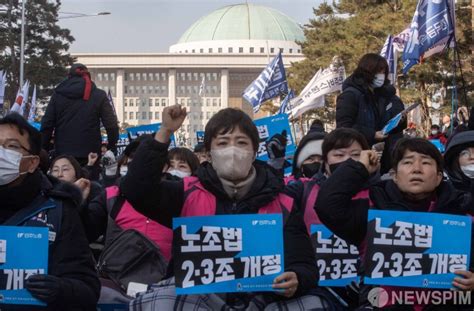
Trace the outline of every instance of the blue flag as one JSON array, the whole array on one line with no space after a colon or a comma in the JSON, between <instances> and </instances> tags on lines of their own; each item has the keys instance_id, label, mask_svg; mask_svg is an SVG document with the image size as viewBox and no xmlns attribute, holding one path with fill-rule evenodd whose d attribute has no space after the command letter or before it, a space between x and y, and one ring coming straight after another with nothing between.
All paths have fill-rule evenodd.
<instances>
[{"instance_id":1,"label":"blue flag","mask_svg":"<svg viewBox=\"0 0 474 311\"><path fill-rule=\"evenodd\" d=\"M292 108L290 104L291 98L292 100L295 96L295 95L293 90L290 90L286 97L284 99L281 103L280 108L277 114L279 114L288 113L291 109Z\"/></svg>"},{"instance_id":2,"label":"blue flag","mask_svg":"<svg viewBox=\"0 0 474 311\"><path fill-rule=\"evenodd\" d=\"M393 36L389 35L386 40L384 45L380 53L380 55L386 59L388 64L389 70L389 78L393 85L394 84L396 76L396 59L394 55L393 40Z\"/></svg>"},{"instance_id":3,"label":"blue flag","mask_svg":"<svg viewBox=\"0 0 474 311\"><path fill-rule=\"evenodd\" d=\"M403 73L406 74L412 66L418 64L426 51L443 41L447 47L454 35L454 24L450 5L447 2L451 0L419 0L410 28L410 36L405 46L402 57L403 63Z\"/></svg>"},{"instance_id":4,"label":"blue flag","mask_svg":"<svg viewBox=\"0 0 474 311\"><path fill-rule=\"evenodd\" d=\"M281 53L279 53L262 72L245 90L243 94L243 98L252 104L254 113L258 112L262 103L283 93L283 94L288 92L288 87L285 70L282 59Z\"/></svg>"}]
</instances>

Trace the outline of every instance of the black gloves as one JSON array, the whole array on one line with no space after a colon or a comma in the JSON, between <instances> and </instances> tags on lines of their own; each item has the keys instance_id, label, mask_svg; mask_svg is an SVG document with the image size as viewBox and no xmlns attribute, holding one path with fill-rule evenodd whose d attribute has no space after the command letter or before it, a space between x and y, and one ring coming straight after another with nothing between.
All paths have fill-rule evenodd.
<instances>
[{"instance_id":1,"label":"black gloves","mask_svg":"<svg viewBox=\"0 0 474 311\"><path fill-rule=\"evenodd\" d=\"M49 304L56 302L62 298L62 293L63 287L62 285L63 281L59 278L55 276L51 275L32 275L25 281L25 285L26 289L30 292L32 296Z\"/></svg>"},{"instance_id":2,"label":"black gloves","mask_svg":"<svg viewBox=\"0 0 474 311\"><path fill-rule=\"evenodd\" d=\"M286 130L283 130L281 134L276 134L271 137L266 143L267 152L270 159L284 158L285 157L287 141L287 134Z\"/></svg>"}]
</instances>

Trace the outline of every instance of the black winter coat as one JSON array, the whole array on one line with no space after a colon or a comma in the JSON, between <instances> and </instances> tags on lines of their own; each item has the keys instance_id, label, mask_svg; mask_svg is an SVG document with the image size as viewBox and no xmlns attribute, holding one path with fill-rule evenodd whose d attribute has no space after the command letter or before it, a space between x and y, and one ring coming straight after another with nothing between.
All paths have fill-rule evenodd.
<instances>
[{"instance_id":1,"label":"black winter coat","mask_svg":"<svg viewBox=\"0 0 474 311\"><path fill-rule=\"evenodd\" d=\"M129 167L128 174L121 179L120 191L137 211L167 227L172 227L172 218L180 216L184 201L184 185L182 181L176 181L162 180L162 170L167 161L168 153L168 145L160 143L154 140L148 140L141 143ZM257 213L260 208L273 201L281 191L286 191L282 179L277 177L277 173L263 162L255 161L254 166L256 170L257 177L249 193L242 200L234 201L228 197L215 171L209 163L202 165L198 170L197 175L204 187L216 197L216 214L248 214ZM296 295L302 295L306 291L316 286L318 275L313 250L300 209L295 208L289 216L284 227L285 271L293 271L298 275L299 286ZM302 191L294 191L289 188L287 194L295 199L299 204L302 196Z\"/></svg>"},{"instance_id":2,"label":"black winter coat","mask_svg":"<svg viewBox=\"0 0 474 311\"><path fill-rule=\"evenodd\" d=\"M352 75L343 82L343 92L337 97L336 112L336 128L340 127L353 128L363 134L370 146L378 142L374 140L375 132L380 131L391 118L404 109L403 103L395 94L395 88L388 84L385 85L372 91L366 83L359 77ZM405 122L392 132L392 134L399 133L407 126Z\"/></svg>"},{"instance_id":3,"label":"black winter coat","mask_svg":"<svg viewBox=\"0 0 474 311\"><path fill-rule=\"evenodd\" d=\"M49 179L38 171L27 178L36 185L40 184L33 199L17 212L23 212L23 210L34 211L36 207L33 203L38 202L39 197L52 198L62 203L60 214L61 220L55 240L49 244L48 264L48 274L61 278L61 295L56 302L45 307L21 306L11 308L15 310L34 310L63 311L94 310L100 294L100 284L88 244L77 210L81 197L80 191L75 186L53 179ZM53 213L58 213L58 208L46 210L46 216L40 216L45 212L33 216L20 224L24 226L44 226L54 219ZM40 221L41 217L45 219L46 223ZM4 310L9 310L9 306Z\"/></svg>"},{"instance_id":4,"label":"black winter coat","mask_svg":"<svg viewBox=\"0 0 474 311\"><path fill-rule=\"evenodd\" d=\"M77 158L86 158L91 151L100 154L101 138L100 126L101 120L107 132L109 146L107 147L115 152L116 150L116 144L119 135L117 118L109 101L106 94L103 90L99 89L93 84L90 98L87 102L83 100L85 82L83 78L78 76L72 76L61 83L55 89L42 120L41 129L43 136L43 148L47 150L51 150L50 141L54 131L54 146L56 155L66 154L71 155Z\"/></svg>"}]
</instances>

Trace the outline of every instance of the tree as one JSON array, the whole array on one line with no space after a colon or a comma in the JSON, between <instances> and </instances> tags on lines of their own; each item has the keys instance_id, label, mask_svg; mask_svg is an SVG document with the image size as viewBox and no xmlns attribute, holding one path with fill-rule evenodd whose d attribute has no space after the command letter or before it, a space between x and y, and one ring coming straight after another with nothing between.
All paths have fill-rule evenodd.
<instances>
[{"instance_id":1,"label":"tree","mask_svg":"<svg viewBox=\"0 0 474 311\"><path fill-rule=\"evenodd\" d=\"M66 77L67 72L66 68L72 64L74 60L67 51L74 40L69 31L58 26L58 12L61 4L60 0L32 0L26 2L25 11L25 50L24 77L33 85L37 85L39 99L51 95L53 87ZM14 101L19 85L21 29L21 2L17 0L2 0L7 12L0 12L0 51L0 68L7 72L8 85L6 90L5 99L11 103Z\"/></svg>"},{"instance_id":2,"label":"tree","mask_svg":"<svg viewBox=\"0 0 474 311\"><path fill-rule=\"evenodd\" d=\"M314 16L304 28L306 41L300 43L303 53L307 58L303 61L293 64L289 71L289 82L291 87L299 93L320 67L325 69L330 63L332 58L337 55L343 60L348 76L354 70L361 56L370 52L378 53L381 49L387 36L391 34L396 35L410 25L418 1L408 0L340 0L331 5L326 2L314 9ZM400 79L400 90L402 99L407 103L421 100L424 106L423 111L428 111L427 100L432 95L431 91L436 89L433 85L439 86L451 84L452 63L446 54L438 54L427 59L425 63L412 68L407 76ZM473 59L470 50L470 35L471 25L469 10L458 10L456 11L457 23L457 40L462 61L465 65ZM323 109L312 110L308 115L315 114L328 123L333 121L334 107L334 99L327 100L328 105ZM472 71L465 74L465 81L472 81ZM458 89L462 85L458 79ZM467 87L472 90L472 83ZM399 67L401 71L401 61L399 61Z\"/></svg>"}]
</instances>

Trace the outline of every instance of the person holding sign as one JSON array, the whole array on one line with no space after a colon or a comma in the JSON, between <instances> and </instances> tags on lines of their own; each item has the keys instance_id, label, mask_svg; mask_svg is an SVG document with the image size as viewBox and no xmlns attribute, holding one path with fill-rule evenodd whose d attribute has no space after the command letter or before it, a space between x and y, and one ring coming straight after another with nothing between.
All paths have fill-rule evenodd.
<instances>
[{"instance_id":1,"label":"person holding sign","mask_svg":"<svg viewBox=\"0 0 474 311\"><path fill-rule=\"evenodd\" d=\"M315 207L318 214L323 223L333 232L350 243L358 246L362 258L364 258L368 223L368 210L372 208L381 210L395 211L429 212L460 215L467 215L471 209L472 201L470 194L456 190L451 184L443 180L443 159L436 147L426 140L419 138L410 139L406 137L397 143L393 156L393 180L386 180L369 187L370 200L359 200L356 204L351 197L362 189L362 185L368 181L370 175L379 168L376 152L363 150L358 161L350 159L340 166L325 183L321 186ZM474 290L474 274L468 271L457 271L458 276L453 281L453 286L465 290Z\"/></svg>"},{"instance_id":2,"label":"person holding sign","mask_svg":"<svg viewBox=\"0 0 474 311\"><path fill-rule=\"evenodd\" d=\"M382 129L389 120L404 109L400 98L395 95L395 88L391 86L388 77L389 68L386 59L377 54L371 53L364 55L360 60L356 69L353 74L344 81L342 94L338 95L336 107L336 128L345 127L352 128L363 134L370 146L378 142L386 140L388 136L388 133L383 133ZM403 121L399 128L391 132L392 135L400 132L404 129Z\"/></svg>"},{"instance_id":3,"label":"person holding sign","mask_svg":"<svg viewBox=\"0 0 474 311\"><path fill-rule=\"evenodd\" d=\"M39 155L41 148L41 134L17 113L10 113L0 121L0 225L5 226L32 227L45 227L49 229L49 241L47 274L38 274L30 276L26 279L16 280L18 289L27 288L31 295L47 305L46 310L94 310L99 296L100 286L87 240L79 217L77 213L77 202L81 201L80 192L74 187L48 179L39 171ZM27 250L29 256L35 257L35 249ZM24 306L23 310L33 310L32 306ZM6 261L15 259L8 259L8 244L6 250ZM24 271L16 271L22 275L29 274ZM6 274L3 269L0 273Z\"/></svg>"},{"instance_id":4,"label":"person holding sign","mask_svg":"<svg viewBox=\"0 0 474 311\"><path fill-rule=\"evenodd\" d=\"M197 177L185 177L181 182L162 180L163 168L167 162L168 146L171 136L182 124L186 116L186 109L176 105L164 109L162 126L155 136L155 140L143 142L138 149L134 160L130 165L128 174L123 178L120 188L121 192L137 211L171 229L174 217L269 213L284 213L283 227L284 247L284 272L275 278L273 286L276 292L258 295L254 293L246 293L221 295L211 294L202 299L195 295L174 297L175 293L172 279L168 280L153 293L144 295L131 304L137 308L144 302L152 300L155 307L164 311L179 302L182 310L193 309L195 303L205 304L209 308L218 308L232 307L244 303L242 310L255 304L255 300L264 296L263 306L279 302L289 306L303 306L307 309L323 307L324 302L319 297L306 295L316 286L318 275L310 240L302 217L299 212L302 201L297 193L285 192L284 183L268 165L255 159L259 144L258 131L251 118L242 111L230 108L221 110L209 120L206 127L204 141L206 149L210 151L211 163L203 162L197 172Z\"/></svg>"}]
</instances>

